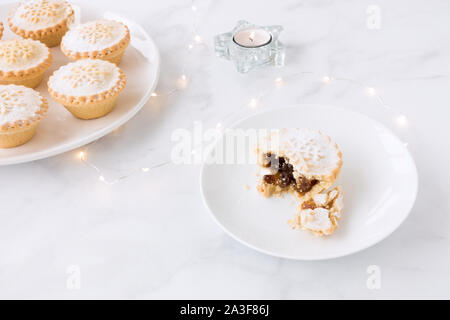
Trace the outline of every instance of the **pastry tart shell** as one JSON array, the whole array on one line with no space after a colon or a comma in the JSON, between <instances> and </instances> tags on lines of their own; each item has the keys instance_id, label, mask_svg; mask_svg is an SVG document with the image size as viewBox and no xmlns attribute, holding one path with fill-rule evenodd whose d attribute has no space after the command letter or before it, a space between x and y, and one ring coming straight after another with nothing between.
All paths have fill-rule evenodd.
<instances>
[{"instance_id":1,"label":"pastry tart shell","mask_svg":"<svg viewBox=\"0 0 450 320\"><path fill-rule=\"evenodd\" d=\"M86 59L99 59L108 61L116 64L117 65L120 63L125 51L128 46L130 42L130 33L128 27L124 25L126 29L126 35L116 44L107 48L100 50L96 51L80 52L71 50L64 46L64 43L61 44L61 50L65 55L71 59L75 60Z\"/></svg>"},{"instance_id":2,"label":"pastry tart shell","mask_svg":"<svg viewBox=\"0 0 450 320\"><path fill-rule=\"evenodd\" d=\"M39 41L43 43L49 47L53 47L58 46L61 42L62 38L66 33L69 29L71 24L74 22L75 16L73 9L70 9L69 15L56 25L42 29L34 30L28 30L21 28L17 26L12 22L12 18L15 12L14 10L9 14L8 21L9 26L12 31L23 38L28 38Z\"/></svg>"},{"instance_id":3,"label":"pastry tart shell","mask_svg":"<svg viewBox=\"0 0 450 320\"><path fill-rule=\"evenodd\" d=\"M33 88L37 87L40 83L43 77L46 70L51 66L52 60L52 55L50 50L48 50L48 54L46 59L43 62L36 66L28 69L23 70L11 71L4 71L0 70L0 85L9 85L7 84L22 85L28 87Z\"/></svg>"},{"instance_id":4,"label":"pastry tart shell","mask_svg":"<svg viewBox=\"0 0 450 320\"><path fill-rule=\"evenodd\" d=\"M0 148L11 148L19 146L24 144L29 141L33 137L40 122L45 116L48 110L48 103L46 99L41 96L42 100L42 103L39 110L34 117L26 120L17 121L13 123L7 123L0 127Z\"/></svg>"},{"instance_id":5,"label":"pastry tart shell","mask_svg":"<svg viewBox=\"0 0 450 320\"><path fill-rule=\"evenodd\" d=\"M49 84L48 89L50 94L54 100L61 104L77 118L88 120L102 117L111 112L114 107L118 97L126 85L127 81L126 75L119 68L119 80L116 85L107 91L94 95L77 97L61 94L54 90L53 90Z\"/></svg>"}]
</instances>

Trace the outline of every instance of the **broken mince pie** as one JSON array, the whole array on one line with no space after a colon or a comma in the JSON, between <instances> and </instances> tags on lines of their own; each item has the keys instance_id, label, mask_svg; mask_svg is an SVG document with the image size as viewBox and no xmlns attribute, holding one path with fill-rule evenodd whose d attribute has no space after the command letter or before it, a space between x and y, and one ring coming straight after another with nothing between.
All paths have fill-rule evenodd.
<instances>
[{"instance_id":1,"label":"broken mince pie","mask_svg":"<svg viewBox=\"0 0 450 320\"><path fill-rule=\"evenodd\" d=\"M285 193L292 193L300 202L297 216L289 222L292 227L310 231L317 235L331 235L337 228L337 220L340 218L343 206L343 195L340 187L329 190L338 177L343 163L342 154L337 145L327 136L318 131L307 129L283 129L272 131L270 135L260 141L256 149L259 165L262 169L258 185L258 189L264 196L269 197L273 195L279 196Z\"/></svg>"},{"instance_id":2,"label":"broken mince pie","mask_svg":"<svg viewBox=\"0 0 450 320\"><path fill-rule=\"evenodd\" d=\"M270 135L259 142L256 150L258 159L259 166L263 168L258 186L258 190L265 196L280 195L286 192L294 194L299 200L303 200L330 188L337 178L343 163L342 158L342 154L338 147L328 136L324 135L320 132L309 129L297 129L284 129L272 131Z\"/></svg>"}]
</instances>

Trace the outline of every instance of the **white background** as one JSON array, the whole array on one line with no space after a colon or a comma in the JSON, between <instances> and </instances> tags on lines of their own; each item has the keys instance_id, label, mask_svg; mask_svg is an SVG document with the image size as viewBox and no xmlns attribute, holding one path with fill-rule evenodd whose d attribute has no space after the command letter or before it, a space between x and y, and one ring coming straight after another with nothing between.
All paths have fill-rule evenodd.
<instances>
[{"instance_id":1,"label":"white background","mask_svg":"<svg viewBox=\"0 0 450 320\"><path fill-rule=\"evenodd\" d=\"M167 165L144 174L140 173L111 186L100 182L96 173L78 160L76 151L33 163L0 168L0 298L248 298L252 299L353 298L450 298L450 204L447 184L450 179L449 169L450 69L450 2L442 1L236 1L198 1L195 16L190 1L102 1L90 3L127 15L143 25L154 38L160 48L163 64L158 92L168 92L176 86L176 79L184 72L188 77L188 87L171 95L152 99L137 116L115 133L102 139L87 150L89 160L102 168L109 179L168 160L172 144L169 137L177 128L191 128L194 121L201 121L206 128L255 112L246 105L252 97L266 94L257 108L271 108L303 102L326 103L366 110L380 107L376 99L367 97L362 88L342 82L324 86L315 78L327 75L349 78L373 86L388 105L408 118L409 126L398 130L398 134L409 144L419 170L420 188L416 205L407 221L390 237L374 247L349 257L319 262L290 261L262 255L239 244L224 234L208 215L202 203L199 188L199 165ZM288 46L286 65L283 69L264 69L244 76L237 74L229 62L213 57L212 39L215 34L229 31L240 18L262 25L280 24L286 27L281 39ZM381 268L381 289L369 290L366 285L367 267L375 264ZM373 4L381 9L381 29L367 29L367 7ZM74 264L81 269L81 289L67 289L68 268ZM198 45L188 54L187 46L198 32L206 45ZM278 75L287 80L282 87L274 90L273 81ZM305 78L287 76L303 70L315 73Z\"/></svg>"}]
</instances>

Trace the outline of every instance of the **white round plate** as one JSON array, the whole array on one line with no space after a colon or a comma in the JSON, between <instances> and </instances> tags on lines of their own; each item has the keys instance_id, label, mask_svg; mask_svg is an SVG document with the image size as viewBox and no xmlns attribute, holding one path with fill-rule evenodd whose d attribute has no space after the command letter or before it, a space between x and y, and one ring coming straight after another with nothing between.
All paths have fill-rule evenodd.
<instances>
[{"instance_id":1,"label":"white round plate","mask_svg":"<svg viewBox=\"0 0 450 320\"><path fill-rule=\"evenodd\" d=\"M339 146L343 154L344 164L337 184L342 185L344 192L344 212L337 231L332 236L320 238L306 231L292 230L286 222L294 216L296 206L292 196L267 199L256 192L256 176L257 166L253 164L204 164L201 176L201 188L205 204L218 224L231 236L247 246L264 253L279 257L302 260L319 260L339 257L354 253L369 247L384 239L400 226L407 217L415 202L418 186L418 177L415 164L405 145L389 130L381 124L361 114L335 107L314 105L303 105L289 108L280 108L252 116L236 124L233 128L252 129L290 128L307 127L317 129L330 136Z\"/></svg>"},{"instance_id":2,"label":"white round plate","mask_svg":"<svg viewBox=\"0 0 450 320\"><path fill-rule=\"evenodd\" d=\"M27 162L53 156L80 147L104 136L123 124L135 115L147 102L158 81L160 60L156 45L144 29L134 22L113 13L107 13L86 5L74 5L76 12L80 13L81 23L105 17L123 21L129 27L131 34L131 43L124 56L120 66L127 75L127 86L121 94L113 111L103 118L92 120L81 120L74 117L61 105L52 100L48 94L46 82L53 71L71 61L63 55L58 47L51 49L54 58L51 68L47 71L41 84L37 89L48 99L50 108L47 116L40 124L36 134L31 141L22 146L10 149L0 149L0 165L6 165ZM6 22L8 13L15 4L0 4L0 21ZM9 29L6 24L3 39L18 38Z\"/></svg>"}]
</instances>

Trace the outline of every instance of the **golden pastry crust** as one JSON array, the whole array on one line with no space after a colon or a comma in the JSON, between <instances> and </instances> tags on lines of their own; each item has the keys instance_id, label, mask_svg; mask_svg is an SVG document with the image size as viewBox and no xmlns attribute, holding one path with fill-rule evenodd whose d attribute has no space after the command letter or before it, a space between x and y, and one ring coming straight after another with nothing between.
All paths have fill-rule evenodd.
<instances>
[{"instance_id":1,"label":"golden pastry crust","mask_svg":"<svg viewBox=\"0 0 450 320\"><path fill-rule=\"evenodd\" d=\"M0 40L2 38L4 30L4 26L2 22L0 22Z\"/></svg>"},{"instance_id":2,"label":"golden pastry crust","mask_svg":"<svg viewBox=\"0 0 450 320\"><path fill-rule=\"evenodd\" d=\"M4 71L0 69L0 82L13 82L33 78L45 72L51 65L53 59L52 54L49 48L45 48L47 49L47 56L44 61L37 65L33 67L21 70Z\"/></svg>"},{"instance_id":3,"label":"golden pastry crust","mask_svg":"<svg viewBox=\"0 0 450 320\"><path fill-rule=\"evenodd\" d=\"M70 25L74 22L75 16L74 10L73 10L68 2L64 2L69 9L67 16L62 21L55 25L41 29L33 30L27 30L19 27L14 24L12 20L13 17L17 8L9 13L8 19L8 23L11 30L16 34L24 38L28 38L41 41L49 47L53 47L59 45L63 36L69 29Z\"/></svg>"},{"instance_id":4,"label":"golden pastry crust","mask_svg":"<svg viewBox=\"0 0 450 320\"><path fill-rule=\"evenodd\" d=\"M97 59L106 60L118 64L120 61L126 48L129 46L130 40L130 34L129 30L127 26L123 24L126 29L126 35L116 44L104 49L100 50L91 51L85 52L81 52L68 49L62 42L61 47L61 51L68 57L74 60L87 59Z\"/></svg>"},{"instance_id":5,"label":"golden pastry crust","mask_svg":"<svg viewBox=\"0 0 450 320\"><path fill-rule=\"evenodd\" d=\"M94 103L98 103L106 100L112 98L117 97L122 91L125 87L127 82L127 78L124 72L119 68L119 79L117 83L110 89L101 93L93 95L87 96L80 96L78 97L62 94L56 91L51 88L50 81L48 83L48 90L53 99L62 104L66 106L69 105L79 106L82 107Z\"/></svg>"},{"instance_id":6,"label":"golden pastry crust","mask_svg":"<svg viewBox=\"0 0 450 320\"><path fill-rule=\"evenodd\" d=\"M38 125L41 120L46 116L49 107L48 102L41 94L42 103L39 110L34 117L24 120L19 120L12 123L10 122L0 126L0 133L11 132L11 133L16 132L24 131L32 128Z\"/></svg>"}]
</instances>

